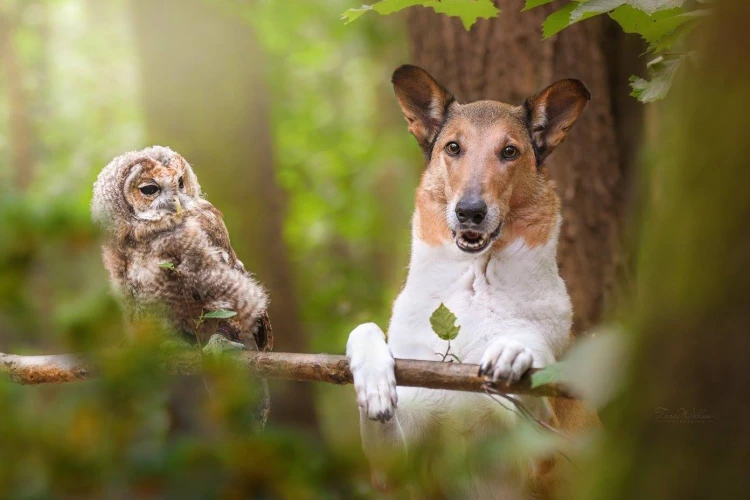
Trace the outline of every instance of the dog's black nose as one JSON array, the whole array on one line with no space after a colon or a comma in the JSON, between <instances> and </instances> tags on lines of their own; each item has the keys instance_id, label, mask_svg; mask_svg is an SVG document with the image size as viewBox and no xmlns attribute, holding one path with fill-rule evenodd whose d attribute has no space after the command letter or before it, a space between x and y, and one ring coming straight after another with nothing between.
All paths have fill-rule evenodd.
<instances>
[{"instance_id":1,"label":"dog's black nose","mask_svg":"<svg viewBox=\"0 0 750 500\"><path fill-rule=\"evenodd\" d=\"M487 204L480 198L473 197L471 198L462 198L457 204L455 210L458 219L461 223L470 222L478 225L484 220L487 214Z\"/></svg>"}]
</instances>

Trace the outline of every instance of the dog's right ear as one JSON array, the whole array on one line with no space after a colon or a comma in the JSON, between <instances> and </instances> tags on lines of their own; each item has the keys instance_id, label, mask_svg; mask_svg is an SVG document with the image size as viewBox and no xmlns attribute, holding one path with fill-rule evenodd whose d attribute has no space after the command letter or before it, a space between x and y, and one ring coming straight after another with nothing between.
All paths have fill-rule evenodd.
<instances>
[{"instance_id":1,"label":"dog's right ear","mask_svg":"<svg viewBox=\"0 0 750 500\"><path fill-rule=\"evenodd\" d=\"M449 108L455 101L454 96L437 82L431 75L421 68L411 65L403 65L394 72L392 80L396 96L408 125L409 131L414 135L425 154L429 154L432 144L445 121Z\"/></svg>"}]
</instances>

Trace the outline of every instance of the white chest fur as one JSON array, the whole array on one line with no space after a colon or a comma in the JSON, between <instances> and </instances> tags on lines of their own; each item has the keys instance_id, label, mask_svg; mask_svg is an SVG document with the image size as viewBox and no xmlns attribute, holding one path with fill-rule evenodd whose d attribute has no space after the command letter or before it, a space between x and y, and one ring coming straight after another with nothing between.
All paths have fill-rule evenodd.
<instances>
[{"instance_id":1,"label":"white chest fur","mask_svg":"<svg viewBox=\"0 0 750 500\"><path fill-rule=\"evenodd\" d=\"M572 318L572 307L563 282L559 275L555 258L557 233L547 244L530 249L520 238L503 249L475 256L461 252L451 243L444 246L430 246L414 237L411 263L406 283L394 306L388 336L389 347L396 358L437 360L436 352L445 352L448 345L433 332L429 320L431 313L443 302L457 317L461 330L457 338L451 342L451 349L463 362L478 363L487 346L496 338L505 336L521 339L546 364L558 357L568 342Z\"/></svg>"},{"instance_id":2,"label":"white chest fur","mask_svg":"<svg viewBox=\"0 0 750 500\"><path fill-rule=\"evenodd\" d=\"M515 419L515 414L485 394L435 390L397 386L394 371L394 358L440 360L448 345L433 332L428 318L442 302L457 316L460 332L450 345L451 351L464 362L486 366L494 377L518 379L530 366L541 367L555 361L568 343L572 316L572 307L555 260L558 226L547 244L531 248L520 239L499 250L477 255L463 253L453 244L429 246L414 235L411 262L407 281L394 306L386 343L379 327L372 323L360 325L350 335L347 348L360 410L363 446L375 471L382 460L425 439L434 439L436 428L455 443L468 443L497 432ZM539 417L546 419L547 408L541 398L530 398L526 406Z\"/></svg>"}]
</instances>

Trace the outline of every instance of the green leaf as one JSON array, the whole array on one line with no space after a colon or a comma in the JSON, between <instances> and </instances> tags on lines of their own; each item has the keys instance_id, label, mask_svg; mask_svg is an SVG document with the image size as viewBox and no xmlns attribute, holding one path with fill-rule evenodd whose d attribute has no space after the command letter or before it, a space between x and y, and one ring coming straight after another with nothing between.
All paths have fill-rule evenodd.
<instances>
[{"instance_id":1,"label":"green leaf","mask_svg":"<svg viewBox=\"0 0 750 500\"><path fill-rule=\"evenodd\" d=\"M579 3L576 8L572 10L570 18L571 22L577 22L584 19L584 16L599 15L610 11L626 4L627 0L588 0Z\"/></svg>"},{"instance_id":2,"label":"green leaf","mask_svg":"<svg viewBox=\"0 0 750 500\"><path fill-rule=\"evenodd\" d=\"M455 325L457 318L442 302L439 307L433 312L430 318L430 323L434 332L443 340L450 340L455 339L461 328Z\"/></svg>"},{"instance_id":3,"label":"green leaf","mask_svg":"<svg viewBox=\"0 0 750 500\"><path fill-rule=\"evenodd\" d=\"M649 14L664 10L671 9L682 6L686 0L627 0L628 4L636 8Z\"/></svg>"},{"instance_id":4,"label":"green leaf","mask_svg":"<svg viewBox=\"0 0 750 500\"><path fill-rule=\"evenodd\" d=\"M572 24L600 14L600 13L589 12L585 14L579 19L575 21L571 21L571 14L576 9L579 4L576 2L570 2L564 7L547 17L543 24L543 38L546 39L558 33Z\"/></svg>"},{"instance_id":5,"label":"green leaf","mask_svg":"<svg viewBox=\"0 0 750 500\"><path fill-rule=\"evenodd\" d=\"M645 103L659 100L665 97L671 87L675 75L677 71L682 64L691 54L678 54L666 56L660 56L648 63L647 68L649 73L650 81L634 76L630 78L632 90L631 95L635 97L640 101Z\"/></svg>"},{"instance_id":6,"label":"green leaf","mask_svg":"<svg viewBox=\"0 0 750 500\"><path fill-rule=\"evenodd\" d=\"M577 341L565 354L562 360L532 374L531 381L532 388L552 383L562 383L595 407L599 409L612 399L622 385L628 354L627 336L618 325L601 326L589 335Z\"/></svg>"},{"instance_id":7,"label":"green leaf","mask_svg":"<svg viewBox=\"0 0 750 500\"><path fill-rule=\"evenodd\" d=\"M413 6L422 5L426 2L422 0L381 0L373 5L363 5L359 8L350 8L342 14L342 18L347 25L357 19L365 13L369 11L374 11L382 15L386 15L394 13Z\"/></svg>"},{"instance_id":8,"label":"green leaf","mask_svg":"<svg viewBox=\"0 0 750 500\"><path fill-rule=\"evenodd\" d=\"M346 25L354 21L360 17L369 10L373 10L372 6L368 5L363 5L359 8L351 8L342 13L341 18Z\"/></svg>"},{"instance_id":9,"label":"green leaf","mask_svg":"<svg viewBox=\"0 0 750 500\"><path fill-rule=\"evenodd\" d=\"M576 22L583 19L586 14L592 14L596 15L612 11L622 6L628 5L635 9L650 15L656 12L680 7L686 0L585 0L579 2L579 5L571 12L571 21Z\"/></svg>"},{"instance_id":10,"label":"green leaf","mask_svg":"<svg viewBox=\"0 0 750 500\"><path fill-rule=\"evenodd\" d=\"M373 5L363 5L359 8L349 9L341 15L346 24L357 19L367 12L374 11L381 15L391 14L413 6L420 6L432 8L436 12L460 19L465 29L469 30L478 19L489 19L497 16L500 11L491 0L381 0Z\"/></svg>"},{"instance_id":11,"label":"green leaf","mask_svg":"<svg viewBox=\"0 0 750 500\"><path fill-rule=\"evenodd\" d=\"M235 311L220 309L206 313L201 316L201 319L227 319L236 316L237 314Z\"/></svg>"},{"instance_id":12,"label":"green leaf","mask_svg":"<svg viewBox=\"0 0 750 500\"><path fill-rule=\"evenodd\" d=\"M555 0L526 0L525 5L522 11L526 11L551 2Z\"/></svg>"},{"instance_id":13,"label":"green leaf","mask_svg":"<svg viewBox=\"0 0 750 500\"><path fill-rule=\"evenodd\" d=\"M632 33L639 34L649 45L649 50L663 50L669 47L674 40L670 43L662 40L682 26L706 16L710 12L705 9L688 12L678 8L657 12L651 15L627 5L623 5L612 12L608 15L618 23L625 33Z\"/></svg>"},{"instance_id":14,"label":"green leaf","mask_svg":"<svg viewBox=\"0 0 750 500\"><path fill-rule=\"evenodd\" d=\"M429 2L427 6L432 7L435 12L455 17L459 17L464 27L468 31L478 19L490 19L496 17L500 11L491 0L441 0Z\"/></svg>"},{"instance_id":15,"label":"green leaf","mask_svg":"<svg viewBox=\"0 0 750 500\"><path fill-rule=\"evenodd\" d=\"M563 379L563 374L566 367L566 362L557 362L546 367L532 374L531 381L532 389L547 384L561 382Z\"/></svg>"},{"instance_id":16,"label":"green leaf","mask_svg":"<svg viewBox=\"0 0 750 500\"><path fill-rule=\"evenodd\" d=\"M564 367L560 381L596 408L600 408L609 402L622 387L626 370L629 350L629 334L619 325L605 325L597 327L586 336L576 341L573 345L565 354L563 359Z\"/></svg>"},{"instance_id":17,"label":"green leaf","mask_svg":"<svg viewBox=\"0 0 750 500\"><path fill-rule=\"evenodd\" d=\"M162 268L167 269L174 270L175 268L174 264L170 262L163 262L159 264L159 267Z\"/></svg>"}]
</instances>

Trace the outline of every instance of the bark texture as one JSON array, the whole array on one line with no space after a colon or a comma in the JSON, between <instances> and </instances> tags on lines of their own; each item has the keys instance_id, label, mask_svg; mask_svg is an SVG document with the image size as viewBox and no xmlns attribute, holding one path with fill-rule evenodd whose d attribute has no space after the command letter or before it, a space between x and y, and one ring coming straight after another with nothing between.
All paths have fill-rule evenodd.
<instances>
[{"instance_id":1,"label":"bark texture","mask_svg":"<svg viewBox=\"0 0 750 500\"><path fill-rule=\"evenodd\" d=\"M263 73L264 61L250 27L236 16L204 0L173 1L165 0L134 0L134 19L140 60L149 144L155 143L171 147L182 154L194 167L204 191L225 216L233 246L246 267L265 285L272 298L269 313L276 334L275 347L280 350L302 352L307 350L307 340L298 315L297 299L289 259L282 232L284 216L284 196L276 182L268 103L269 97ZM314 428L316 420L313 397L310 387L288 383L274 387L271 421Z\"/></svg>"},{"instance_id":2,"label":"bark texture","mask_svg":"<svg viewBox=\"0 0 750 500\"><path fill-rule=\"evenodd\" d=\"M529 370L518 383L493 383L478 375L479 365L432 361L397 359L395 369L397 385L474 392L483 392L488 388L500 393L571 398L571 393L559 384L548 384L532 389L531 378L536 369ZM339 355L286 353L244 352L233 357L257 377L308 382L320 382L341 385L354 383L346 356ZM34 385L46 383L63 383L86 379L96 375L96 368L78 355L20 356L0 353L0 373L4 373L17 383L25 385ZM197 375L202 373L203 357L198 353L183 353L165 357L165 368L171 373L181 375Z\"/></svg>"},{"instance_id":3,"label":"bark texture","mask_svg":"<svg viewBox=\"0 0 750 500\"><path fill-rule=\"evenodd\" d=\"M600 317L610 298L621 261L620 244L625 186L624 166L615 128L618 116L631 125L638 125L640 116L627 111L630 106L623 98L616 101L612 91L613 69L619 69L621 57L632 60L631 52L623 54L615 44L620 40L612 35L603 19L591 19L568 28L548 41L541 41L541 26L546 16L562 5L560 1L521 13L524 1L511 0L501 3L502 13L495 19L478 21L467 33L458 19L436 14L430 9L410 8L408 15L412 62L424 68L455 94L459 103L488 99L517 104L558 79L574 77L585 82L592 94L592 100L564 143L545 162L563 200L563 225L558 256L562 275L568 286L574 307L576 331L582 332L594 324ZM625 134L636 139L639 128ZM615 101L621 114L614 115ZM621 84L617 94L627 91ZM626 140L621 147L630 147Z\"/></svg>"}]
</instances>

